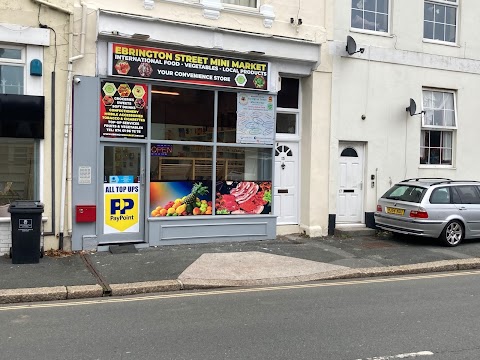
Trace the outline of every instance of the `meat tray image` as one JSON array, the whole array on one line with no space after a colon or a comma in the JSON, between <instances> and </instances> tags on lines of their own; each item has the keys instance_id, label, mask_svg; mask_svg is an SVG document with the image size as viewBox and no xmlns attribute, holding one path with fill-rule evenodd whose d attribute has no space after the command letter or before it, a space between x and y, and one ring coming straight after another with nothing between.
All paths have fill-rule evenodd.
<instances>
[{"instance_id":1,"label":"meat tray image","mask_svg":"<svg viewBox=\"0 0 480 360\"><path fill-rule=\"evenodd\" d=\"M215 203L216 214L261 214L270 213L271 207L271 182L240 181L242 182L217 182L216 205Z\"/></svg>"}]
</instances>

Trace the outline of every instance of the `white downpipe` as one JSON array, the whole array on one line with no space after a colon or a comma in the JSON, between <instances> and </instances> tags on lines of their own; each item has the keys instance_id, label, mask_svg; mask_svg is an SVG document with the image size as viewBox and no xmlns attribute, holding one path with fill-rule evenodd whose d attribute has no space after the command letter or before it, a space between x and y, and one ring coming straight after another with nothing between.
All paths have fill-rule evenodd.
<instances>
[{"instance_id":1,"label":"white downpipe","mask_svg":"<svg viewBox=\"0 0 480 360\"><path fill-rule=\"evenodd\" d=\"M82 59L85 53L85 43L87 19L87 6L83 1L81 2L82 10L81 30L80 37L80 54L72 57L73 51L71 54L69 60L69 67L72 66L68 72L69 76L67 88L67 96L66 104L70 109L72 106L71 98L72 94L72 88L73 62ZM67 199L72 200L72 132L71 111L66 112L65 119L65 123L68 124L67 133L67 146L66 153L64 153L64 159L67 158L67 167L65 176L62 179L62 185L66 182ZM67 233L70 237L72 233L72 212L70 206L67 215ZM62 191L63 202L61 206L61 212L65 210L65 187ZM64 222L61 223L63 227ZM65 150L65 144L64 146L64 152Z\"/></svg>"},{"instance_id":2,"label":"white downpipe","mask_svg":"<svg viewBox=\"0 0 480 360\"><path fill-rule=\"evenodd\" d=\"M82 17L80 39L81 42L79 55L73 56L74 19L74 12L43 0L31 0L35 3L40 4L67 14L69 15L69 31L68 60L65 107L64 134L62 162L61 189L60 220L59 222L60 244L60 248L63 248L63 239L65 223L66 193L68 187L68 195L71 200L71 180L72 176L71 163L71 134L72 130L71 121L71 101L73 69L73 62L83 58L85 53L85 47L87 6L83 1L81 2L82 10ZM71 234L72 213L70 209L68 213L68 218L67 231Z\"/></svg>"},{"instance_id":3,"label":"white downpipe","mask_svg":"<svg viewBox=\"0 0 480 360\"><path fill-rule=\"evenodd\" d=\"M61 250L65 246L63 241L64 237L66 202L66 194L68 188L68 198L71 199L71 181L72 177L71 162L71 134L72 130L71 121L72 92L73 62L84 57L86 28L86 6L82 1L82 12L81 45L80 54L76 56L73 56L73 39L74 31L73 22L74 24L73 13L70 17L69 51L66 91L64 130L64 138L62 162L62 175L61 179L62 183L61 192L61 196L59 230L59 243ZM68 218L67 229L69 236L71 233L72 213L71 209L67 212Z\"/></svg>"}]
</instances>

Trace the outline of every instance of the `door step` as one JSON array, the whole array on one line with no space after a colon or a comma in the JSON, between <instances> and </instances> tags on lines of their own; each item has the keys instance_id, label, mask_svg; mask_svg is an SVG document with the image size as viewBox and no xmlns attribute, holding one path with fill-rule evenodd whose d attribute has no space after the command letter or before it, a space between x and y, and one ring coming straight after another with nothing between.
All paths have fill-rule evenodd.
<instances>
[{"instance_id":1,"label":"door step","mask_svg":"<svg viewBox=\"0 0 480 360\"><path fill-rule=\"evenodd\" d=\"M109 248L110 253L115 254L133 253L137 253L138 252L134 244L120 244L118 245L110 245Z\"/></svg>"},{"instance_id":2,"label":"door step","mask_svg":"<svg viewBox=\"0 0 480 360\"><path fill-rule=\"evenodd\" d=\"M334 232L335 236L346 236L350 237L357 236L371 236L375 235L376 231L376 230L371 228L367 228L364 224L354 225L356 224L349 225L351 224L339 225L337 224Z\"/></svg>"}]
</instances>

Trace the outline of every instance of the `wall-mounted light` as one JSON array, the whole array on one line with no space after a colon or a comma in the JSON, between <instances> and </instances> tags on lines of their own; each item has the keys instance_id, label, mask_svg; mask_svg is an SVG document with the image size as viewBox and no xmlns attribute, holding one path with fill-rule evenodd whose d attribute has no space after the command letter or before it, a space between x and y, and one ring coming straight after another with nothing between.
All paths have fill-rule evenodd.
<instances>
[{"instance_id":1,"label":"wall-mounted light","mask_svg":"<svg viewBox=\"0 0 480 360\"><path fill-rule=\"evenodd\" d=\"M181 94L177 92L164 91L156 90L152 90L151 93L166 95L168 95L177 96Z\"/></svg>"},{"instance_id":2,"label":"wall-mounted light","mask_svg":"<svg viewBox=\"0 0 480 360\"><path fill-rule=\"evenodd\" d=\"M299 17L296 21L296 19L292 17L290 19L290 24L297 26L299 26L303 24L303 20L300 18Z\"/></svg>"}]
</instances>

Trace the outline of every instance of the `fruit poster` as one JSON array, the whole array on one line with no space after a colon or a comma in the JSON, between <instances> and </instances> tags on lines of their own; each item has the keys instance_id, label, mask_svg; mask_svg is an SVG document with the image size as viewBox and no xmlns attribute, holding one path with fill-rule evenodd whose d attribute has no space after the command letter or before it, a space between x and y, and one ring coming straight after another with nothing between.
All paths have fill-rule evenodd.
<instances>
[{"instance_id":1,"label":"fruit poster","mask_svg":"<svg viewBox=\"0 0 480 360\"><path fill-rule=\"evenodd\" d=\"M219 215L224 214L238 215L249 214L270 214L271 210L272 192L271 194L272 182L268 181L224 181L218 183L216 188L215 213Z\"/></svg>"},{"instance_id":2,"label":"fruit poster","mask_svg":"<svg viewBox=\"0 0 480 360\"><path fill-rule=\"evenodd\" d=\"M270 145L274 143L275 127L275 117L273 97L272 95L259 94L237 93L237 122L236 143L259 144L266 144Z\"/></svg>"},{"instance_id":3,"label":"fruit poster","mask_svg":"<svg viewBox=\"0 0 480 360\"><path fill-rule=\"evenodd\" d=\"M206 182L184 181L163 181L159 182L150 182L150 217L181 216L192 216L210 215L213 213L212 200L211 181Z\"/></svg>"},{"instance_id":4,"label":"fruit poster","mask_svg":"<svg viewBox=\"0 0 480 360\"><path fill-rule=\"evenodd\" d=\"M110 46L111 52L110 57L111 61L110 68L111 75L120 76L125 76L201 85L228 87L264 91L268 90L268 83L269 63L261 61L230 58L150 47L113 43Z\"/></svg>"},{"instance_id":5,"label":"fruit poster","mask_svg":"<svg viewBox=\"0 0 480 360\"><path fill-rule=\"evenodd\" d=\"M108 80L101 83L100 106L100 136L112 138L126 138L145 139L147 135L147 85L143 84L112 82Z\"/></svg>"}]
</instances>

